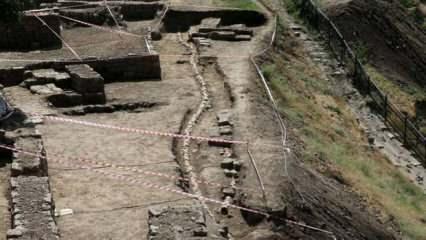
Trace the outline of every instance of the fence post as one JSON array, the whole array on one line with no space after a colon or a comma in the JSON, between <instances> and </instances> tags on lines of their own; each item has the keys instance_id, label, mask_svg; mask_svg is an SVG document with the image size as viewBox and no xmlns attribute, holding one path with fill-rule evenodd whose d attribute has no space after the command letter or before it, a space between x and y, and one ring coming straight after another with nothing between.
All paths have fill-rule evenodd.
<instances>
[{"instance_id":1,"label":"fence post","mask_svg":"<svg viewBox=\"0 0 426 240\"><path fill-rule=\"evenodd\" d=\"M387 112L388 102L388 97L389 96L385 95L384 100L384 107L383 114L385 124L387 120L388 110Z\"/></svg>"},{"instance_id":2,"label":"fence post","mask_svg":"<svg viewBox=\"0 0 426 240\"><path fill-rule=\"evenodd\" d=\"M423 139L424 151L425 149L424 156L423 157L426 162L426 138Z\"/></svg>"},{"instance_id":3,"label":"fence post","mask_svg":"<svg viewBox=\"0 0 426 240\"><path fill-rule=\"evenodd\" d=\"M326 29L327 39L327 43L330 50L332 51L331 46L331 30L328 26L328 24Z\"/></svg>"},{"instance_id":4,"label":"fence post","mask_svg":"<svg viewBox=\"0 0 426 240\"><path fill-rule=\"evenodd\" d=\"M341 64L345 64L344 61L344 60L346 53L346 47L344 41L344 39L341 39L341 45L340 60Z\"/></svg>"},{"instance_id":5,"label":"fence post","mask_svg":"<svg viewBox=\"0 0 426 240\"><path fill-rule=\"evenodd\" d=\"M408 114L406 113L404 113L404 145L408 146L407 145L408 143L407 134L407 130L408 126L407 128L408 120Z\"/></svg>"}]
</instances>

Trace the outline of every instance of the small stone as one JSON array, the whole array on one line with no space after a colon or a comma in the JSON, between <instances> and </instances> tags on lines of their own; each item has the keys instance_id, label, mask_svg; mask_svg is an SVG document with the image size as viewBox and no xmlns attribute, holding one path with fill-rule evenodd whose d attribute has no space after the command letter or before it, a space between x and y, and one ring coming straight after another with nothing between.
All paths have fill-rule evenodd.
<instances>
[{"instance_id":1,"label":"small stone","mask_svg":"<svg viewBox=\"0 0 426 240\"><path fill-rule=\"evenodd\" d=\"M184 231L183 227L179 226L175 226L173 227L176 232L182 233Z\"/></svg>"},{"instance_id":2,"label":"small stone","mask_svg":"<svg viewBox=\"0 0 426 240\"><path fill-rule=\"evenodd\" d=\"M218 113L217 114L217 118L218 124L219 126L232 125L232 112L229 110L223 110Z\"/></svg>"},{"instance_id":3,"label":"small stone","mask_svg":"<svg viewBox=\"0 0 426 240\"><path fill-rule=\"evenodd\" d=\"M221 163L221 168L226 169L232 170L234 167L234 163L235 159L231 158L225 158Z\"/></svg>"},{"instance_id":4,"label":"small stone","mask_svg":"<svg viewBox=\"0 0 426 240\"><path fill-rule=\"evenodd\" d=\"M221 236L226 238L227 237L228 237L229 232L229 228L226 226L222 226L219 230L219 232Z\"/></svg>"},{"instance_id":5,"label":"small stone","mask_svg":"<svg viewBox=\"0 0 426 240\"><path fill-rule=\"evenodd\" d=\"M7 232L7 236L8 240L10 238L18 238L22 236L24 232L22 228L17 228L13 229L9 229Z\"/></svg>"},{"instance_id":6,"label":"small stone","mask_svg":"<svg viewBox=\"0 0 426 240\"><path fill-rule=\"evenodd\" d=\"M163 209L159 208L149 208L148 210L149 216L153 217L157 217L161 215L163 211Z\"/></svg>"},{"instance_id":7,"label":"small stone","mask_svg":"<svg viewBox=\"0 0 426 240\"><path fill-rule=\"evenodd\" d=\"M219 128L219 131L220 135L232 135L233 133L233 131L232 126L228 125L224 126L220 126Z\"/></svg>"},{"instance_id":8,"label":"small stone","mask_svg":"<svg viewBox=\"0 0 426 240\"><path fill-rule=\"evenodd\" d=\"M223 215L228 215L229 214L229 210L227 205L222 205L220 208L220 213Z\"/></svg>"},{"instance_id":9,"label":"small stone","mask_svg":"<svg viewBox=\"0 0 426 240\"><path fill-rule=\"evenodd\" d=\"M159 231L159 227L154 225L150 225L149 227L149 231L150 235L153 235L154 236L158 234L159 233L158 229Z\"/></svg>"},{"instance_id":10,"label":"small stone","mask_svg":"<svg viewBox=\"0 0 426 240\"><path fill-rule=\"evenodd\" d=\"M162 35L161 32L156 30L157 31L152 31L151 34L151 39L155 41L158 41L162 39Z\"/></svg>"},{"instance_id":11,"label":"small stone","mask_svg":"<svg viewBox=\"0 0 426 240\"><path fill-rule=\"evenodd\" d=\"M193 233L194 236L199 237L204 237L208 235L208 231L206 227L202 226L197 228L196 228Z\"/></svg>"},{"instance_id":12,"label":"small stone","mask_svg":"<svg viewBox=\"0 0 426 240\"><path fill-rule=\"evenodd\" d=\"M233 165L235 170L238 171L240 171L242 166L242 163L240 161L236 160L237 161L234 161Z\"/></svg>"},{"instance_id":13,"label":"small stone","mask_svg":"<svg viewBox=\"0 0 426 240\"><path fill-rule=\"evenodd\" d=\"M235 170L231 170L225 169L224 172L225 176L228 177L236 177L238 176L238 172Z\"/></svg>"},{"instance_id":14,"label":"small stone","mask_svg":"<svg viewBox=\"0 0 426 240\"><path fill-rule=\"evenodd\" d=\"M234 198L236 193L235 189L231 187L226 187L222 189L222 193L224 194L224 198L226 198L228 196L232 198Z\"/></svg>"}]
</instances>

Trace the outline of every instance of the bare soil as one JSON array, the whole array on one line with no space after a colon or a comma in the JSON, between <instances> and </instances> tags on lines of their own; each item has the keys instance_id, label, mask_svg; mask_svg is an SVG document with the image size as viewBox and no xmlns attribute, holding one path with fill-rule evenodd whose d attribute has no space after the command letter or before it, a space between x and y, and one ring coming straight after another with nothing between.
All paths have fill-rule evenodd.
<instances>
[{"instance_id":1,"label":"bare soil","mask_svg":"<svg viewBox=\"0 0 426 240\"><path fill-rule=\"evenodd\" d=\"M414 21L405 8L397 1L390 1L376 0L372 1L360 0L353 0L351 1L325 1L323 5L327 13L338 26L344 36L352 45L356 49L366 49L366 59L380 71L385 76L398 84L402 85L418 82L423 88L425 84L424 80L426 75L426 34Z\"/></svg>"},{"instance_id":2,"label":"bare soil","mask_svg":"<svg viewBox=\"0 0 426 240\"><path fill-rule=\"evenodd\" d=\"M305 165L292 154L285 162L281 149L276 147L280 141L278 125L249 58L264 48L273 28L272 14L268 14L269 20L265 25L252 28L256 35L251 41L241 42L211 41L211 47L198 52L203 56L197 63L208 89L211 104L194 126L193 135L209 136L211 128L217 126L216 113L229 108L233 114L233 139L250 141L250 149L258 166L261 178L266 188L264 197L257 177L248 155L246 145L232 146L233 154L244 164L236 183L238 187L251 189L253 191L240 191L234 203L274 213L278 216L329 230L341 239L395 239L395 233L384 224L378 222L358 196L336 181L327 179ZM175 177L181 176L186 170L181 161L181 144L169 138L147 136L47 121L36 127L42 134L47 154L52 192L58 210L69 208L74 210L74 215L60 216L57 220L62 239L145 239L148 233L148 206L193 205L195 201L172 193L130 184L101 176L88 169L82 169L82 164L75 159L81 158L157 172ZM196 111L201 99L200 87L190 63L188 50L180 44L177 33L164 33L162 40L154 43L156 51L161 55L162 81L128 82L105 84L107 101L124 103L137 101L160 102L160 106L140 112L120 112L74 116L73 119L157 131L179 133L188 123L188 116ZM233 239L331 239L329 235L277 221L264 221L252 215L233 210L227 215L220 214L218 205L207 204L208 210L213 213L209 221L226 225ZM115 35L86 28L65 29L63 36L83 56L115 56L144 50L141 40L127 37L119 38ZM228 148L210 146L206 143L193 142L190 146L190 162L198 179L228 185L232 179L226 178L220 165ZM61 116L61 110L49 106L43 96L33 94L21 87L16 86L4 89L7 98L27 114L55 114ZM0 53L0 58L20 58L45 59L71 57L65 48L60 49L25 53ZM105 168L106 172L130 176L181 191L181 187L172 180L154 176L143 176L117 169ZM221 188L201 184L201 191L207 198L222 199ZM129 23L129 30L136 33L152 21ZM199 0L190 1L172 0L173 4L205 5L212 3ZM15 66L19 64L1 62L2 66ZM66 164L55 162L59 154ZM185 40L187 33L182 33ZM190 192L195 190L184 188Z\"/></svg>"}]
</instances>

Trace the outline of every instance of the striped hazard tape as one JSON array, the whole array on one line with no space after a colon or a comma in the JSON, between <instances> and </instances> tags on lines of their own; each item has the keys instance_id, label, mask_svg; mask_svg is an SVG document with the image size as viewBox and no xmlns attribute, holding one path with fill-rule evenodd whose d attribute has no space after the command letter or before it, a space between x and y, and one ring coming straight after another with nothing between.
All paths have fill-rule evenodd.
<instances>
[{"instance_id":1,"label":"striped hazard tape","mask_svg":"<svg viewBox=\"0 0 426 240\"><path fill-rule=\"evenodd\" d=\"M93 166L82 165L76 164L71 164L67 161L63 159L49 158L49 161L65 165L68 167L73 167L84 168L91 171L105 176L120 181L126 182L130 184L135 184L139 186L144 186L148 188L159 190L181 195L188 197L197 199L214 204L220 205L239 210L263 216L267 218L271 218L294 225L302 227L308 229L326 234L332 238L332 239L336 239L334 233L327 230L322 229L299 222L271 215L267 212L237 205L211 198L178 190L170 187L163 186L149 182L140 180L135 178L123 175L112 173L97 169L93 169ZM9 150L31 156L33 156L48 160L47 157L43 155L15 148L4 145L0 145L0 148Z\"/></svg>"},{"instance_id":2,"label":"striped hazard tape","mask_svg":"<svg viewBox=\"0 0 426 240\"><path fill-rule=\"evenodd\" d=\"M76 120L68 118L57 117L53 116L38 116L41 118L52 121L69 123L99 128L109 129L147 135L166 137L176 138L187 139L202 141L231 144L238 144L247 145L249 141L242 141L228 140L216 138L212 138L199 136L187 135L173 133L148 130L133 128L116 126L112 125L95 123L93 122Z\"/></svg>"}]
</instances>

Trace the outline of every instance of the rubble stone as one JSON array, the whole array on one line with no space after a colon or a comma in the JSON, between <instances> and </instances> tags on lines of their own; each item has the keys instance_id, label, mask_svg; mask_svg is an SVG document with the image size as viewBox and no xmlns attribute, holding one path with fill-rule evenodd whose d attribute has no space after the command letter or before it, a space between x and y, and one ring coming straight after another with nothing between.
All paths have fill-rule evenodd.
<instances>
[{"instance_id":1,"label":"rubble stone","mask_svg":"<svg viewBox=\"0 0 426 240\"><path fill-rule=\"evenodd\" d=\"M166 239L170 240L197 239L208 239L208 232L206 225L205 215L201 206L172 206L174 207L160 208L162 209L154 208L149 208L149 221L148 219L149 228L148 239L155 240L162 240Z\"/></svg>"}]
</instances>

